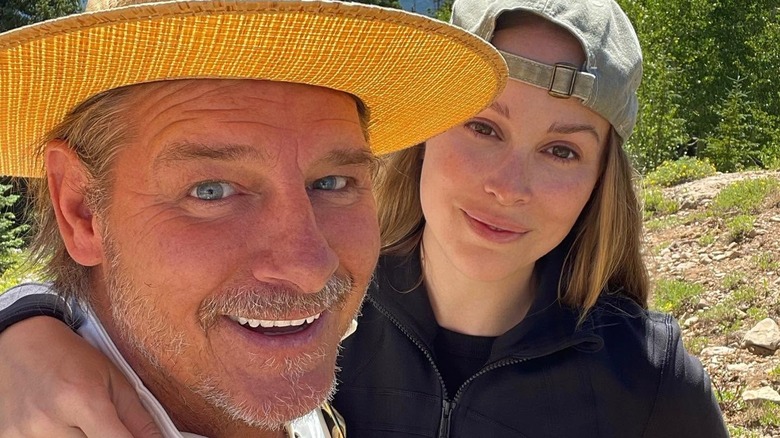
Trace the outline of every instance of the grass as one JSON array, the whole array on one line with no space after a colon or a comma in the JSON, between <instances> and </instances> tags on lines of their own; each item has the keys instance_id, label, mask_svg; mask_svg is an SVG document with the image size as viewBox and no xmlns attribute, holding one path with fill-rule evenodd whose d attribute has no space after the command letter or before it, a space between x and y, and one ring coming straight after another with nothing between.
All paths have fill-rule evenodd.
<instances>
[{"instance_id":1,"label":"grass","mask_svg":"<svg viewBox=\"0 0 780 438\"><path fill-rule=\"evenodd\" d=\"M655 308L663 312L670 313L678 317L687 308L692 306L697 303L704 289L701 285L681 280L677 280L659 279L655 286L653 297Z\"/></svg>"},{"instance_id":2,"label":"grass","mask_svg":"<svg viewBox=\"0 0 780 438\"><path fill-rule=\"evenodd\" d=\"M774 271L780 269L780 261L778 261L778 256L772 252L765 251L755 255L751 258L751 262L760 270L765 272Z\"/></svg>"},{"instance_id":3,"label":"grass","mask_svg":"<svg viewBox=\"0 0 780 438\"><path fill-rule=\"evenodd\" d=\"M663 193L659 188L653 187L648 187L643 192L643 203L645 219L649 219L651 217L672 214L680 210L680 204L675 200L664 197Z\"/></svg>"},{"instance_id":4,"label":"grass","mask_svg":"<svg viewBox=\"0 0 780 438\"><path fill-rule=\"evenodd\" d=\"M743 275L736 273L729 273L722 279L721 283L725 290L733 290L737 289L740 285L744 283L744 279Z\"/></svg>"},{"instance_id":5,"label":"grass","mask_svg":"<svg viewBox=\"0 0 780 438\"><path fill-rule=\"evenodd\" d=\"M715 305L705 310L699 314L700 322L711 324L718 324L720 334L727 336L733 334L742 328L743 323L738 317L737 307L734 302L727 300Z\"/></svg>"},{"instance_id":6,"label":"grass","mask_svg":"<svg viewBox=\"0 0 780 438\"><path fill-rule=\"evenodd\" d=\"M762 438L762 434L742 427L728 425L728 431L731 438Z\"/></svg>"},{"instance_id":7,"label":"grass","mask_svg":"<svg viewBox=\"0 0 780 438\"><path fill-rule=\"evenodd\" d=\"M768 198L780 190L780 182L775 178L768 177L762 178L743 180L732 183L723 188L715 197L712 202L711 208L716 215L723 217L729 214L748 215L758 213Z\"/></svg>"},{"instance_id":8,"label":"grass","mask_svg":"<svg viewBox=\"0 0 780 438\"><path fill-rule=\"evenodd\" d=\"M766 308L762 306L756 307L751 307L746 310L746 314L756 323L765 319L769 316L769 312Z\"/></svg>"},{"instance_id":9,"label":"grass","mask_svg":"<svg viewBox=\"0 0 780 438\"><path fill-rule=\"evenodd\" d=\"M699 237L698 240L699 245L703 247L706 247L713 244L716 240L716 238L715 234L711 232L707 232Z\"/></svg>"},{"instance_id":10,"label":"grass","mask_svg":"<svg viewBox=\"0 0 780 438\"><path fill-rule=\"evenodd\" d=\"M706 348L709 344L709 338L702 336L694 336L696 337L686 338L683 339L684 345L687 351L691 354L698 356L704 348Z\"/></svg>"},{"instance_id":11,"label":"grass","mask_svg":"<svg viewBox=\"0 0 780 438\"><path fill-rule=\"evenodd\" d=\"M768 375L772 381L776 382L780 381L780 365L779 365L768 371Z\"/></svg>"},{"instance_id":12,"label":"grass","mask_svg":"<svg viewBox=\"0 0 780 438\"><path fill-rule=\"evenodd\" d=\"M751 232L754 230L756 217L748 214L740 214L728 219L726 222L727 234L730 241L739 242L750 236Z\"/></svg>"},{"instance_id":13,"label":"grass","mask_svg":"<svg viewBox=\"0 0 780 438\"><path fill-rule=\"evenodd\" d=\"M757 403L752 403L746 404L744 415L747 421L753 424L757 424L763 427L780 427L780 405L767 401Z\"/></svg>"},{"instance_id":14,"label":"grass","mask_svg":"<svg viewBox=\"0 0 780 438\"><path fill-rule=\"evenodd\" d=\"M647 220L644 225L646 231L655 231L670 228L674 226L679 225L684 223L684 219L676 216L665 216L661 217L657 217Z\"/></svg>"}]
</instances>

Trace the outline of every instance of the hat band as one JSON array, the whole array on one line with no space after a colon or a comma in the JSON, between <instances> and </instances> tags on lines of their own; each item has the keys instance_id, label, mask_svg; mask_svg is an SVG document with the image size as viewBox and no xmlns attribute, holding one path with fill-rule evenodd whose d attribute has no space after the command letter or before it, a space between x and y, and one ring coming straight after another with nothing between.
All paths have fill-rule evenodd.
<instances>
[{"instance_id":1,"label":"hat band","mask_svg":"<svg viewBox=\"0 0 780 438\"><path fill-rule=\"evenodd\" d=\"M518 80L547 90L551 96L561 98L575 97L585 101L589 98L593 90L595 82L595 76L590 73L580 71L575 67L565 64L548 65L499 50L507 64L510 78Z\"/></svg>"}]
</instances>

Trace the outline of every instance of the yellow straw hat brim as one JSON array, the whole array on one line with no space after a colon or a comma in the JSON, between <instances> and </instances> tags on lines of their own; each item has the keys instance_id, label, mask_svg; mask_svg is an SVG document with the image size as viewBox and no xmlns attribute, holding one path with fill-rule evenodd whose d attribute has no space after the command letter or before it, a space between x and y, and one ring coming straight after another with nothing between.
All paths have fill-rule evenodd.
<instances>
[{"instance_id":1,"label":"yellow straw hat brim","mask_svg":"<svg viewBox=\"0 0 780 438\"><path fill-rule=\"evenodd\" d=\"M310 1L200 1L195 0L141 4L69 16L0 34L0 174L37 177L42 175L42 165L34 153L39 142L77 104L102 91L131 84L183 78L249 78L310 84L344 91L359 97L370 110L369 135L373 151L378 155L414 145L468 118L489 104L503 88L506 75L504 62L495 50L480 39L450 25L415 14L364 5Z\"/></svg>"}]
</instances>

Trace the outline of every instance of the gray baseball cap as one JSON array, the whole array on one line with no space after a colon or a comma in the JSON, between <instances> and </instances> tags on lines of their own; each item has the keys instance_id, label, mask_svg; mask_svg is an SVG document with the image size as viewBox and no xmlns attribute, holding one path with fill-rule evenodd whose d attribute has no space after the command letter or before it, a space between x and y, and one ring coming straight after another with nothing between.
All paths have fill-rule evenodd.
<instances>
[{"instance_id":1,"label":"gray baseball cap","mask_svg":"<svg viewBox=\"0 0 780 438\"><path fill-rule=\"evenodd\" d=\"M452 14L452 23L488 41L492 39L498 17L505 11L524 11L535 14L567 30L580 41L586 57L585 64L578 68L563 64L549 65L501 51L508 65L511 78L545 89L553 96L564 98L574 97L580 99L583 104L609 121L624 141L630 136L636 123L638 108L636 93L641 81L642 71L642 54L637 36L627 16L613 0L454 0Z\"/></svg>"}]
</instances>

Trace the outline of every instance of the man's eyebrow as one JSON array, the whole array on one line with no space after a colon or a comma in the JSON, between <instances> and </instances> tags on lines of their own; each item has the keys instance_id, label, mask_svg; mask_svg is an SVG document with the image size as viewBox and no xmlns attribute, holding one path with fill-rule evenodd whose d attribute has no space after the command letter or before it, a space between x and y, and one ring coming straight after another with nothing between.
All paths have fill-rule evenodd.
<instances>
[{"instance_id":1,"label":"man's eyebrow","mask_svg":"<svg viewBox=\"0 0 780 438\"><path fill-rule=\"evenodd\" d=\"M212 144L183 142L173 144L157 156L154 161L155 167L181 161L185 161L195 159L203 159L225 161L234 161L251 159L256 160L266 160L267 156L262 150L247 145L235 144Z\"/></svg>"},{"instance_id":2,"label":"man's eyebrow","mask_svg":"<svg viewBox=\"0 0 780 438\"><path fill-rule=\"evenodd\" d=\"M601 139L599 134L594 126L587 124L563 124L553 123L548 129L548 133L571 134L581 132L586 132L592 134L597 141L597 142L601 143Z\"/></svg>"},{"instance_id":3,"label":"man's eyebrow","mask_svg":"<svg viewBox=\"0 0 780 438\"><path fill-rule=\"evenodd\" d=\"M373 169L378 165L379 159L370 151L366 149L345 148L332 151L316 161L316 162L344 166L356 165L359 166L365 166Z\"/></svg>"}]
</instances>

